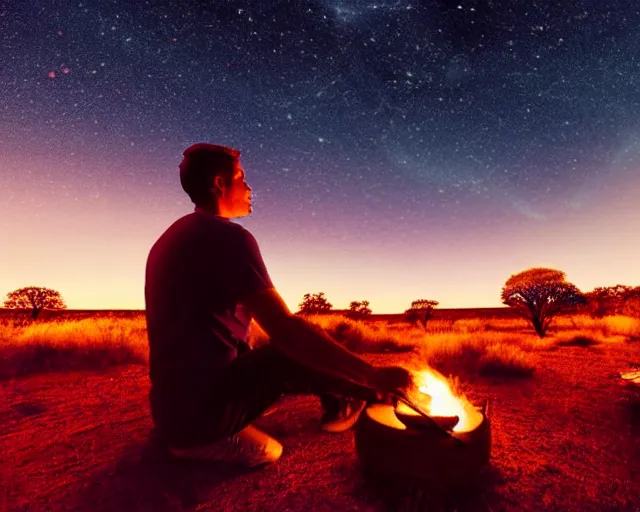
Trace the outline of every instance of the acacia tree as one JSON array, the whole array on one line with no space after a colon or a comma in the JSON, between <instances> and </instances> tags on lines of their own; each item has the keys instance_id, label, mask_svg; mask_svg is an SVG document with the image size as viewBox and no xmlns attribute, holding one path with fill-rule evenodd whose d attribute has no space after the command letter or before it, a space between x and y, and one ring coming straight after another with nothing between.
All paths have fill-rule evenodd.
<instances>
[{"instance_id":1,"label":"acacia tree","mask_svg":"<svg viewBox=\"0 0 640 512\"><path fill-rule=\"evenodd\" d=\"M303 300L299 305L299 312L301 313L310 314L325 313L331 310L334 306L324 297L324 291L316 294L310 294L308 293L304 295Z\"/></svg>"},{"instance_id":2,"label":"acacia tree","mask_svg":"<svg viewBox=\"0 0 640 512\"><path fill-rule=\"evenodd\" d=\"M29 286L15 290L7 294L7 298L4 303L4 307L10 309L31 309L31 317L35 321L43 309L67 309L62 296L58 291L42 287Z\"/></svg>"},{"instance_id":3,"label":"acacia tree","mask_svg":"<svg viewBox=\"0 0 640 512\"><path fill-rule=\"evenodd\" d=\"M404 312L404 317L407 322L414 323L419 322L426 329L427 322L433 315L433 310L439 303L438 301L427 299L419 299L412 302L410 308Z\"/></svg>"},{"instance_id":4,"label":"acacia tree","mask_svg":"<svg viewBox=\"0 0 640 512\"><path fill-rule=\"evenodd\" d=\"M371 315L372 311L369 307L369 301L365 300L361 301L354 301L350 302L349 311L346 315L351 318L360 318L365 317Z\"/></svg>"},{"instance_id":5,"label":"acacia tree","mask_svg":"<svg viewBox=\"0 0 640 512\"><path fill-rule=\"evenodd\" d=\"M563 311L567 311L578 305L587 303L585 297L576 286L566 281L564 272L546 268L532 268L511 276L507 281L501 292L502 302L511 307L521 316L529 320L540 338L544 337L549 326L554 316Z\"/></svg>"}]
</instances>

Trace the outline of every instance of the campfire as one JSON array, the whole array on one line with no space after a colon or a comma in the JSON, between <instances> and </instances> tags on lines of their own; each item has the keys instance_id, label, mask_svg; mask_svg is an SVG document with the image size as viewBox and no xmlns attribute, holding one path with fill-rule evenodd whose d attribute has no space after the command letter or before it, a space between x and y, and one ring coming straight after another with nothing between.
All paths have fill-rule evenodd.
<instances>
[{"instance_id":1,"label":"campfire","mask_svg":"<svg viewBox=\"0 0 640 512\"><path fill-rule=\"evenodd\" d=\"M367 407L357 425L355 438L356 450L366 474L381 485L392 484L399 489L412 485L440 492L451 492L472 483L482 468L489 460L491 445L490 421L487 403L480 409L454 390L446 378L434 370L427 368L415 373L414 378L418 388L406 396L399 397L398 402L391 404L373 404Z\"/></svg>"},{"instance_id":2,"label":"campfire","mask_svg":"<svg viewBox=\"0 0 640 512\"><path fill-rule=\"evenodd\" d=\"M450 424L453 434L470 432L476 429L483 421L483 415L463 396L457 396L452 392L451 387L445 377L430 368L414 374L414 379L418 386L418 392L412 394L410 398L437 423L444 427ZM402 417L411 416L419 416L418 412L401 402L396 405L395 411L402 422Z\"/></svg>"}]
</instances>

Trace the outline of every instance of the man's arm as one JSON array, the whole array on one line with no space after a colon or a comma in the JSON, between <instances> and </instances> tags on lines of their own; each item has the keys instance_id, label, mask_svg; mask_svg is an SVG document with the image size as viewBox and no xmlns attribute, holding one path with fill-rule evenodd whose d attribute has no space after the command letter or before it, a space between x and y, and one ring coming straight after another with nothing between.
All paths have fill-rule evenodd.
<instances>
[{"instance_id":1,"label":"man's arm","mask_svg":"<svg viewBox=\"0 0 640 512\"><path fill-rule=\"evenodd\" d=\"M243 300L242 304L247 307L254 319L264 331L268 334L276 348L292 359L308 367L354 381L360 384L378 389L377 369L359 357L347 350L327 335L318 327L312 325L302 318L292 315L284 301L275 288L271 288L257 293Z\"/></svg>"}]
</instances>

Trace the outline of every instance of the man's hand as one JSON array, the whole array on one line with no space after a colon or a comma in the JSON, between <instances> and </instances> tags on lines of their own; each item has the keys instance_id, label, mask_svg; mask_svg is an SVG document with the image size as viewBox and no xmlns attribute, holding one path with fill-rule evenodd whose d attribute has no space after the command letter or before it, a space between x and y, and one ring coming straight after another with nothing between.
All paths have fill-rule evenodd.
<instances>
[{"instance_id":1,"label":"man's hand","mask_svg":"<svg viewBox=\"0 0 640 512\"><path fill-rule=\"evenodd\" d=\"M369 385L375 389L380 394L384 396L399 391L405 394L415 386L412 374L404 368L395 366L389 367L375 367L370 379Z\"/></svg>"}]
</instances>

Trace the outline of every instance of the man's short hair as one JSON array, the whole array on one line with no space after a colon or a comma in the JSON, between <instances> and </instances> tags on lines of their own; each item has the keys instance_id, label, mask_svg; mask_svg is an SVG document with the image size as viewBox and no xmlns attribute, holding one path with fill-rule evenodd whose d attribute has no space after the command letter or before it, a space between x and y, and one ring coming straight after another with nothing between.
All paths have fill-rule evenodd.
<instances>
[{"instance_id":1,"label":"man's short hair","mask_svg":"<svg viewBox=\"0 0 640 512\"><path fill-rule=\"evenodd\" d=\"M183 159L179 166L180 172L180 184L195 205L203 204L209 201L215 177L220 176L224 179L225 183L230 185L241 151L227 147L206 143L197 143L187 148L183 153Z\"/></svg>"}]
</instances>

